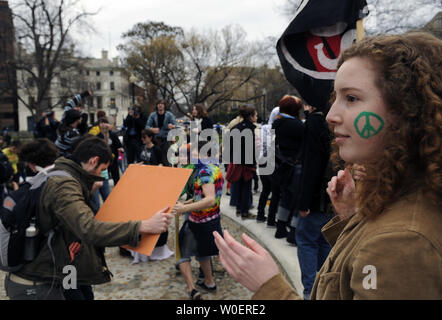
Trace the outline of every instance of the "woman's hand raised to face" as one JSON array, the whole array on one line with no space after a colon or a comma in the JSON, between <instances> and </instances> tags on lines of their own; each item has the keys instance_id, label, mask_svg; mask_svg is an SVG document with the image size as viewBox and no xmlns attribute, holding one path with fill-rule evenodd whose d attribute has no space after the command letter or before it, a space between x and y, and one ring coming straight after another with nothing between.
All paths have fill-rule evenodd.
<instances>
[{"instance_id":1,"label":"woman's hand raised to face","mask_svg":"<svg viewBox=\"0 0 442 320\"><path fill-rule=\"evenodd\" d=\"M366 174L366 170L364 166L363 165L353 164L352 169L352 175L354 180L357 181L361 181L365 178Z\"/></svg>"},{"instance_id":2,"label":"woman's hand raised to face","mask_svg":"<svg viewBox=\"0 0 442 320\"><path fill-rule=\"evenodd\" d=\"M269 253L256 242L245 234L241 236L247 247L236 241L225 229L224 234L224 239L216 232L214 232L215 242L219 250L220 261L225 269L234 279L253 292L255 292L264 284L275 275L279 274L279 269Z\"/></svg>"},{"instance_id":3,"label":"woman's hand raised to face","mask_svg":"<svg viewBox=\"0 0 442 320\"><path fill-rule=\"evenodd\" d=\"M337 175L332 178L328 184L327 192L334 207L338 216L343 220L350 217L356 213L356 202L355 183L351 175L349 167L344 170L340 170Z\"/></svg>"}]
</instances>

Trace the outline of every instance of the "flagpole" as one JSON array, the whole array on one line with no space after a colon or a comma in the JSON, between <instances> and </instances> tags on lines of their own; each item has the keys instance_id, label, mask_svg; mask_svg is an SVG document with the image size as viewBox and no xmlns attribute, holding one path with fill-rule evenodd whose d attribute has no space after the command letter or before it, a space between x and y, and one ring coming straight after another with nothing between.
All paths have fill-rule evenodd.
<instances>
[{"instance_id":1,"label":"flagpole","mask_svg":"<svg viewBox=\"0 0 442 320\"><path fill-rule=\"evenodd\" d=\"M357 36L356 41L357 42L361 41L364 37L365 36L365 32L363 24L363 18L359 20L357 20L356 25Z\"/></svg>"},{"instance_id":2,"label":"flagpole","mask_svg":"<svg viewBox=\"0 0 442 320\"><path fill-rule=\"evenodd\" d=\"M178 262L181 258L181 254L179 240L179 233L180 229L179 224L179 215L177 214L175 214L175 252L176 262Z\"/></svg>"}]
</instances>

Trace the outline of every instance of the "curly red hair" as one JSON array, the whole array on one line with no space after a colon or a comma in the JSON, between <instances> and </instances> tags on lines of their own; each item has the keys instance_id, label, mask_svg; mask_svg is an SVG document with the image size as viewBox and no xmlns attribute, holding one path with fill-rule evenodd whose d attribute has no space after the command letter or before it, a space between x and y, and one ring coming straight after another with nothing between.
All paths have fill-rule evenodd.
<instances>
[{"instance_id":1,"label":"curly red hair","mask_svg":"<svg viewBox=\"0 0 442 320\"><path fill-rule=\"evenodd\" d=\"M354 57L368 58L377 71L376 85L381 92L388 110L395 120L387 128L384 140L386 145L382 156L375 162L366 167L367 177L358 184L358 207L366 216L377 216L390 204L402 196L414 191L418 188L423 190L436 206L442 206L442 49L442 41L432 35L421 32L412 32L401 35L378 36L364 39L343 52L339 61L339 67L346 61Z\"/></svg>"}]
</instances>

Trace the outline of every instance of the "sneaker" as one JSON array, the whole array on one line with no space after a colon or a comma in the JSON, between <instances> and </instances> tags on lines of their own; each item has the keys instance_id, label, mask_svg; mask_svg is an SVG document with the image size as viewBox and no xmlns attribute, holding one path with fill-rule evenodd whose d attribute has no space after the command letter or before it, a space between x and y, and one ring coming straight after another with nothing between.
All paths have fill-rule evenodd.
<instances>
[{"instance_id":1,"label":"sneaker","mask_svg":"<svg viewBox=\"0 0 442 320\"><path fill-rule=\"evenodd\" d=\"M241 218L242 220L251 219L255 219L256 217L256 215L253 215L253 214L249 212L245 214L241 214Z\"/></svg>"},{"instance_id":2,"label":"sneaker","mask_svg":"<svg viewBox=\"0 0 442 320\"><path fill-rule=\"evenodd\" d=\"M195 289L194 288L190 294L190 300L203 300L202 297L201 293Z\"/></svg>"},{"instance_id":3,"label":"sneaker","mask_svg":"<svg viewBox=\"0 0 442 320\"><path fill-rule=\"evenodd\" d=\"M263 216L258 215L256 219L258 223L264 222L268 219L266 217L262 215Z\"/></svg>"},{"instance_id":4,"label":"sneaker","mask_svg":"<svg viewBox=\"0 0 442 320\"><path fill-rule=\"evenodd\" d=\"M241 216L241 212L237 210L236 212L236 216L239 217Z\"/></svg>"},{"instance_id":5,"label":"sneaker","mask_svg":"<svg viewBox=\"0 0 442 320\"><path fill-rule=\"evenodd\" d=\"M217 290L216 283L213 287L209 287L205 284L204 280L200 280L198 281L197 281L196 285L208 291L215 291Z\"/></svg>"},{"instance_id":6,"label":"sneaker","mask_svg":"<svg viewBox=\"0 0 442 320\"><path fill-rule=\"evenodd\" d=\"M231 194L229 190L228 192L227 190L226 195L230 196Z\"/></svg>"}]
</instances>

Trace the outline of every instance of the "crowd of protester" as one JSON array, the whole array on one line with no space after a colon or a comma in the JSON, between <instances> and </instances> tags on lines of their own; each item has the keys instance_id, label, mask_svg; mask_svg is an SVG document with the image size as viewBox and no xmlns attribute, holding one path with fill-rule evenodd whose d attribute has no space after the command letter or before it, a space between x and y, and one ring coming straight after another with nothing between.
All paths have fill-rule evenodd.
<instances>
[{"instance_id":1,"label":"crowd of protester","mask_svg":"<svg viewBox=\"0 0 442 320\"><path fill-rule=\"evenodd\" d=\"M2 176L12 176L2 183L2 198L19 189L20 176L18 168L19 160L32 171L29 177L30 181L39 175L60 168L76 178L75 171L80 173L79 181L82 186L84 204L94 216L111 192L110 179L117 185L121 175L130 164L139 164L155 166L177 166L173 158L167 156L168 148L175 149L178 156L178 141L167 141L168 132L176 127L177 122L173 113L166 110L166 101L159 100L154 111L147 118L139 106L131 107L120 131L116 130L115 119L109 119L103 110L99 110L96 115L97 122L87 123L88 116L83 110L84 99L93 94L88 90L69 99L60 122L52 111L44 112L34 128L34 140L22 146L19 139L11 140L9 135L2 134L0 141L2 149L1 161L8 164L10 172L2 172ZM187 193L190 198L180 206L179 202L173 209L173 213L187 215L185 226L189 227L190 232L199 234L192 238L192 245L183 248L183 262L176 265L181 270L186 280L190 278L190 256L195 256L201 264L200 272L205 281L196 283L200 288L210 291L217 290L213 277L211 256L217 254L217 249L212 236L213 231L221 232L220 212L219 208L223 184L223 176L218 164L198 165L192 167L195 171L188 183L192 188ZM97 274L91 278L84 274L78 275L83 283L78 289L67 290L61 289L58 278L48 282L40 277L48 268L37 276L38 272L31 264L17 272L11 272L6 279L8 296L12 299L46 299L89 300L94 297L91 285L108 281L108 274L102 275ZM163 225L170 223L170 213L167 219L162 218L162 231L151 256L146 256L119 246L121 255L132 257L134 263L166 259L175 253L167 247L168 231ZM192 120L199 120L198 130L213 128L213 124L203 105L196 105L193 109L198 110ZM189 299L202 299L201 293L192 284L189 289ZM63 227L67 233L75 233L86 226L75 224ZM71 253L72 245L81 247L81 238L69 245L69 252L75 257L76 252ZM140 227L139 234L150 228L159 229L160 222L156 221L156 226ZM107 268L102 253L103 249L95 249L103 264L103 269ZM87 237L102 237L103 228L98 227L97 232ZM84 264L88 258L94 260L94 254L85 258L83 254L78 264ZM111 245L113 240L100 240L96 239L104 246ZM116 240L113 244L129 244L128 240ZM35 290L28 291L30 284L38 284ZM72 194L64 194L65 200L78 195ZM86 180L93 184L92 190L84 184ZM151 219L158 220L157 216L166 214L164 210ZM89 165L93 160L96 165ZM26 175L21 182L26 182ZM118 137L123 132L123 138ZM195 250L188 250L194 246ZM131 240L133 246L137 245ZM205 235L200 235L203 230Z\"/></svg>"},{"instance_id":2,"label":"crowd of protester","mask_svg":"<svg viewBox=\"0 0 442 320\"><path fill-rule=\"evenodd\" d=\"M195 301L204 298L198 290L215 291L217 287L213 274L212 257L220 254L220 261L232 276L255 293L255 298L340 298L413 297L410 287L402 287L395 269L413 283L419 297L440 298L440 270L431 266L431 261L440 266L440 251L435 245L440 237L440 212L433 204L440 204L440 76L423 59L440 63L441 41L423 34L402 36L387 36L364 40L345 52L340 61L335 88L337 95L330 110L305 104L298 96L285 95L272 111L266 124L258 124L258 113L253 105L241 105L237 116L225 127L226 132L247 133L236 146L232 135L228 136L231 148L226 162L219 147L215 155L202 152L210 141L190 141L189 135L216 128L203 104L194 104L190 118L194 125L187 132L187 142L179 148L178 139L168 141L169 132L178 126L175 116L167 107L166 100L159 100L153 112L146 116L138 105L131 108L123 123L123 140L119 140L115 125L101 109L97 114L97 122L90 124L82 106L90 91L74 96L67 104L60 123L49 110L36 125L35 140L23 145L5 132L0 136L0 175L2 179L2 197L19 188L20 178L25 181L53 170L65 173L49 180L41 196L40 210L49 215L39 220L44 230L56 229L52 248L51 238L34 261L6 277L6 292L11 299L93 299L92 285L111 281L103 254L105 246L119 246L121 254L133 257L133 263L170 257L174 253L167 248L168 230L172 215L186 217L179 234L179 259L176 264L186 282L189 298ZM107 225L93 219L110 192L110 178L116 186L128 164L141 164L155 166L177 166L194 170L174 208L164 208L148 220ZM242 237L248 247L241 245L222 229L220 204L225 179L227 183L225 194L239 219L251 219L275 229L274 237L296 246L304 290L301 297L284 281L269 253L247 236ZM54 268L51 258L55 255L63 261L74 261L80 248L84 248L76 263L81 284L78 289L63 289L60 284L61 268ZM363 281L353 267L376 261L385 274L379 296L363 287ZM365 115L365 126L371 125L367 114L389 123L388 130L370 141L360 132L357 120ZM122 249L124 245L138 246L141 234L161 234L151 257ZM413 257L409 259L410 266L422 271L422 276L413 278L403 270L394 250ZM190 261L193 256L198 260L202 279L194 283ZM433 77L432 84L417 82L415 74L418 67ZM328 125L333 126L339 149L332 157L332 134ZM347 160L345 170L337 171L331 162L339 153L341 166ZM409 80L403 87L392 80L396 74ZM331 283L320 283L327 276L343 289L338 291ZM259 180L261 187L258 203L253 202L253 192L259 189ZM272 173L264 172L270 160L275 162ZM412 50L400 59L394 51ZM354 78L355 70L364 73L364 80ZM359 104L358 95L369 102L365 105ZM177 164L175 160L184 154L186 160ZM381 70L392 77L377 75ZM397 280L395 284L390 283L386 276ZM331 243L337 248L332 257ZM370 231L380 238L369 238ZM424 138L421 150L417 141ZM55 229L52 220L60 221ZM409 58L414 54L425 58ZM420 114L412 109L420 106ZM391 241L392 248L382 242ZM373 136L379 134L369 127ZM378 214L380 220L370 220ZM256 205L257 215L251 212ZM390 69L388 61L395 61ZM355 181L362 185L357 190ZM385 191L393 200L386 199ZM394 220L405 223L399 226ZM192 158L199 160L190 164Z\"/></svg>"}]
</instances>

